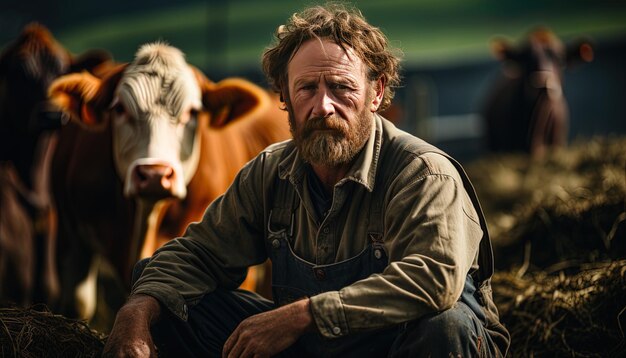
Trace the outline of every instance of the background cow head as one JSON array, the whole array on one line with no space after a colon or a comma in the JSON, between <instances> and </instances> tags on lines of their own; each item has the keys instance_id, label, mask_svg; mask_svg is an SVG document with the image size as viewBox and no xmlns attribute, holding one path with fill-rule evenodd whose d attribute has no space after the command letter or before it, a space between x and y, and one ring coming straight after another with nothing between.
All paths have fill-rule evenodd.
<instances>
[{"instance_id":1,"label":"background cow head","mask_svg":"<svg viewBox=\"0 0 626 358\"><path fill-rule=\"evenodd\" d=\"M44 130L58 127L60 116L48 116L40 115L41 111L46 109L47 90L52 81L61 75L85 69L89 71L112 58L107 52L100 50L89 51L77 57L71 55L62 45L57 42L47 28L39 24L34 23L26 26L17 39L6 47L0 56L0 160L7 160L13 162L21 179L30 189L31 185L31 172L39 134Z\"/></svg>"},{"instance_id":2,"label":"background cow head","mask_svg":"<svg viewBox=\"0 0 626 358\"><path fill-rule=\"evenodd\" d=\"M521 44L516 46L501 38L494 39L491 44L492 51L497 59L503 62L505 74L511 78L523 78L528 80L528 85L533 88L546 87L560 91L563 78L563 71L568 65L581 60L587 62L593 61L593 51L591 43L585 39L577 39L565 44L550 30L544 27L538 27L530 32Z\"/></svg>"}]
</instances>

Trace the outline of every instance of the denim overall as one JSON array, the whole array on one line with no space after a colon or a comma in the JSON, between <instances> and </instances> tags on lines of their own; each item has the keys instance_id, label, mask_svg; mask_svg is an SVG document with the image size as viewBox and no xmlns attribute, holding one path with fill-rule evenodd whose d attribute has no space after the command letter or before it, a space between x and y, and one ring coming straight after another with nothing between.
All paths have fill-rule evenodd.
<instances>
[{"instance_id":1,"label":"denim overall","mask_svg":"<svg viewBox=\"0 0 626 358\"><path fill-rule=\"evenodd\" d=\"M306 261L296 255L291 248L285 229L271 236L272 284L274 302L280 306L290 303L300 298L313 296L320 293L338 290L374 273L380 273L387 265L387 256L381 242L371 241L367 247L356 256L347 260L327 265L316 265ZM357 334L335 339L326 339L316 333L309 333L300 338L297 344L300 352L306 356L317 357L347 356L366 357L385 356L394 339L397 329L388 329L380 332Z\"/></svg>"}]
</instances>

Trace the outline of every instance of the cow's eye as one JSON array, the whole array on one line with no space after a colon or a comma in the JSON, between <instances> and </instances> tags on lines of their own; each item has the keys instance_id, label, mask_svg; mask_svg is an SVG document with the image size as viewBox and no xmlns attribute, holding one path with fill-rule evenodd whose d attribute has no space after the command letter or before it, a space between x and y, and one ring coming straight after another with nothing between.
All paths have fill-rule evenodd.
<instances>
[{"instance_id":1,"label":"cow's eye","mask_svg":"<svg viewBox=\"0 0 626 358\"><path fill-rule=\"evenodd\" d=\"M193 121L197 120L199 112L199 110L195 109L190 109L189 114L189 119Z\"/></svg>"},{"instance_id":2,"label":"cow's eye","mask_svg":"<svg viewBox=\"0 0 626 358\"><path fill-rule=\"evenodd\" d=\"M119 116L124 115L126 112L124 106L120 103L119 102L115 104L112 109L113 109L114 113Z\"/></svg>"},{"instance_id":3,"label":"cow's eye","mask_svg":"<svg viewBox=\"0 0 626 358\"><path fill-rule=\"evenodd\" d=\"M180 117L180 123L184 125L185 125L191 121L193 122L196 121L198 116L199 112L197 109L191 108L185 113Z\"/></svg>"}]
</instances>

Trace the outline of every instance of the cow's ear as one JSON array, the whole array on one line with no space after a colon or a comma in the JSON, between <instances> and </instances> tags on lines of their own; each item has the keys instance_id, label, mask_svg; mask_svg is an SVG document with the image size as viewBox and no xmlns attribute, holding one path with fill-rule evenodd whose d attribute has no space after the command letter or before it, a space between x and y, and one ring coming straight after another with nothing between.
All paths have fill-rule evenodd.
<instances>
[{"instance_id":1,"label":"cow's ear","mask_svg":"<svg viewBox=\"0 0 626 358\"><path fill-rule=\"evenodd\" d=\"M96 126L101 123L95 114L93 106L93 102L99 90L101 84L101 80L85 71L84 72L65 75L58 78L51 84L48 90L48 95L51 103L65 113L69 114L70 118L88 126Z\"/></svg>"},{"instance_id":2,"label":"cow's ear","mask_svg":"<svg viewBox=\"0 0 626 358\"><path fill-rule=\"evenodd\" d=\"M254 117L266 110L270 103L270 98L267 92L263 89L247 80L239 78L231 78L223 80L217 83L213 83L204 77L205 80L199 81L202 94L203 105L210 114L210 126L217 128L222 127L234 121L243 120Z\"/></svg>"},{"instance_id":3,"label":"cow's ear","mask_svg":"<svg viewBox=\"0 0 626 358\"><path fill-rule=\"evenodd\" d=\"M501 37L496 37L490 40L490 50L494 57L500 61L513 60L515 59L515 52L509 41Z\"/></svg>"},{"instance_id":4,"label":"cow's ear","mask_svg":"<svg viewBox=\"0 0 626 358\"><path fill-rule=\"evenodd\" d=\"M110 53L104 50L94 49L95 50L90 50L76 57L72 57L69 73L78 72L86 70L93 73L95 68L102 64L106 62L112 61L112 57Z\"/></svg>"},{"instance_id":5,"label":"cow's ear","mask_svg":"<svg viewBox=\"0 0 626 358\"><path fill-rule=\"evenodd\" d=\"M589 62L593 61L594 57L594 53L593 46L590 40L581 38L573 41L567 44L567 49L566 58L567 66L580 61Z\"/></svg>"}]
</instances>

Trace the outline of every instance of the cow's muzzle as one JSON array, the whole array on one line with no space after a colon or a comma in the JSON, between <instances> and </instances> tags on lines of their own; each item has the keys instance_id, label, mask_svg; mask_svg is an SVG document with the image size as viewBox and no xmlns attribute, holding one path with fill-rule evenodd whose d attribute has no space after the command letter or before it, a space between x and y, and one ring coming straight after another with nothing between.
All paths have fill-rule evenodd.
<instances>
[{"instance_id":1,"label":"cow's muzzle","mask_svg":"<svg viewBox=\"0 0 626 358\"><path fill-rule=\"evenodd\" d=\"M156 199L161 199L176 196L174 188L177 179L178 180L176 171L172 166L164 164L141 164L133 167L130 178L130 193L132 196Z\"/></svg>"}]
</instances>

